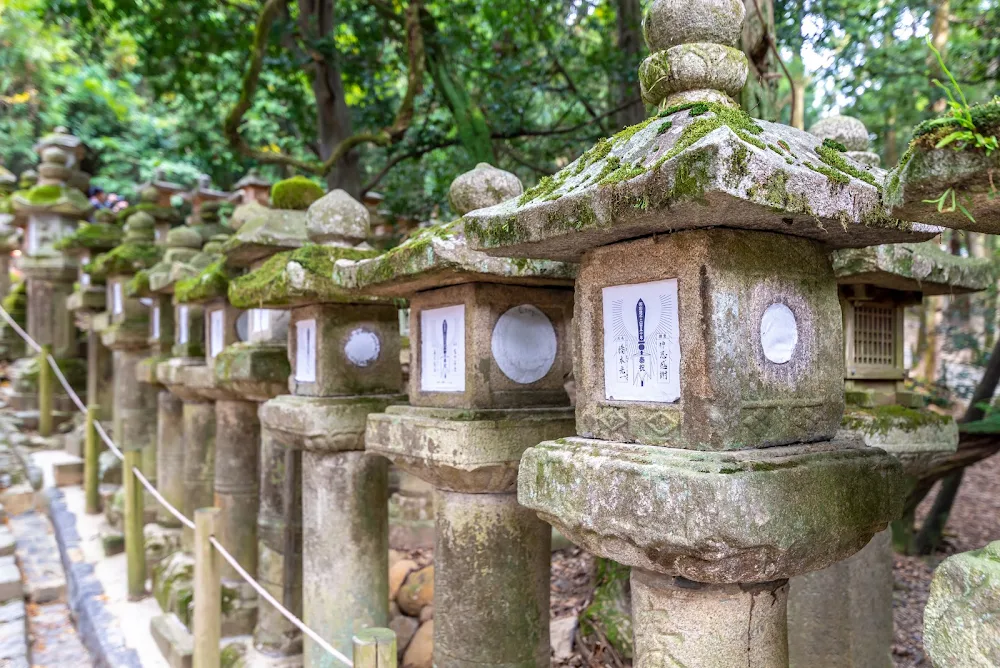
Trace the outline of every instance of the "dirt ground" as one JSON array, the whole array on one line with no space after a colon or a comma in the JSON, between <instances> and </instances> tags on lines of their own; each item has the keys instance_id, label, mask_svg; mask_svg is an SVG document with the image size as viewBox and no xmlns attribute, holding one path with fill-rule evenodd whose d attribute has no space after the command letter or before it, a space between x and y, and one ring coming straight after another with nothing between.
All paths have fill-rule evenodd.
<instances>
[{"instance_id":1,"label":"dirt ground","mask_svg":"<svg viewBox=\"0 0 1000 668\"><path fill-rule=\"evenodd\" d=\"M1000 540L1000 455L983 461L967 469L945 532L945 539L940 551L929 557L895 557L894 614L895 632L893 654L895 668L929 668L931 664L923 652L923 613L934 568L948 555L981 548L993 540ZM571 548L553 553L551 589L551 617L555 619L578 613L589 603L593 585L593 558L579 549ZM553 664L561 666L600 666L613 664L587 659L580 655L579 648L575 647L573 658ZM918 517L921 521L936 497L936 488L918 509Z\"/></svg>"}]
</instances>

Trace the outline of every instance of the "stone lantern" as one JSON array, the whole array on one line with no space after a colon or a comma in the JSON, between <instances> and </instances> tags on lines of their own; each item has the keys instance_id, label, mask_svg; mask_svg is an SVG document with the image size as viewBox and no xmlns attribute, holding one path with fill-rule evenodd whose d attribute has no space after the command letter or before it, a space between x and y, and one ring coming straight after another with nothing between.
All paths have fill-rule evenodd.
<instances>
[{"instance_id":1,"label":"stone lantern","mask_svg":"<svg viewBox=\"0 0 1000 668\"><path fill-rule=\"evenodd\" d=\"M369 417L365 448L434 485L435 522L434 665L543 665L549 661L549 610L550 528L517 502L515 486L521 452L539 441L574 434L573 411L563 385L572 368L569 334L576 266L560 262L495 259L468 248L461 220L428 227L382 256L358 263L351 273L359 288L373 295L409 298L410 306L411 363L408 406L393 406ZM521 195L522 186L514 175L484 164L456 179L449 190L453 209L462 213Z\"/></svg>"},{"instance_id":2,"label":"stone lantern","mask_svg":"<svg viewBox=\"0 0 1000 668\"><path fill-rule=\"evenodd\" d=\"M65 152L68 156L66 166L70 171L65 184L87 196L90 183L91 175L83 171L82 164L86 156L87 147L80 139L70 133L67 128L61 126L55 128L52 133L44 136L34 145L33 149L40 157L47 148L57 148Z\"/></svg>"},{"instance_id":3,"label":"stone lantern","mask_svg":"<svg viewBox=\"0 0 1000 668\"><path fill-rule=\"evenodd\" d=\"M352 635L363 628L388 624L387 462L364 452L364 425L367 414L406 400L400 393L398 311L390 299L373 298L348 289L333 276L336 263L374 256L364 241L369 231L367 210L346 193L337 189L311 204L306 213L306 232L310 242L297 250L281 252L230 284L229 297L240 308L290 309L288 352L291 368L288 393L265 402L259 412L264 438L264 464L274 476L281 450L292 464L276 481L262 486L261 559L281 569L287 602L301 588L303 621L347 656L352 656ZM333 666L333 659L307 638L304 647L305 666ZM303 527L301 572L285 559L294 551L298 524ZM282 653L277 638L257 638ZM278 529L290 540L278 552ZM295 474L301 469L301 502ZM274 584L275 572L261 578ZM281 495L274 484L286 485ZM266 529L265 517L276 524Z\"/></svg>"},{"instance_id":4,"label":"stone lantern","mask_svg":"<svg viewBox=\"0 0 1000 668\"><path fill-rule=\"evenodd\" d=\"M67 298L66 307L73 315L77 329L87 333L87 402L100 407L99 419L110 421L112 417L113 391L113 366L111 353L101 340L99 314L106 310L106 288L101 277L95 280L87 270L92 258L109 251L122 242L123 231L109 210L97 210L93 217L95 222L82 224L75 233L60 240L55 246L80 267L73 293ZM74 440L77 445L66 448L78 456L84 434L82 423Z\"/></svg>"},{"instance_id":5,"label":"stone lantern","mask_svg":"<svg viewBox=\"0 0 1000 668\"><path fill-rule=\"evenodd\" d=\"M17 237L17 230L14 224L14 212L10 200L10 195L16 189L17 180L15 175L0 165L0 299L6 297L10 290L10 254L19 247Z\"/></svg>"},{"instance_id":6,"label":"stone lantern","mask_svg":"<svg viewBox=\"0 0 1000 668\"><path fill-rule=\"evenodd\" d=\"M254 172L250 172L236 183L235 187L239 194L239 203L236 207L230 220L230 226L234 231L238 231L244 223L263 214L270 202L271 183Z\"/></svg>"},{"instance_id":7,"label":"stone lantern","mask_svg":"<svg viewBox=\"0 0 1000 668\"><path fill-rule=\"evenodd\" d=\"M943 252L932 241L920 244L898 244L836 251L832 257L843 311L846 403L841 435L858 437L869 446L882 448L899 459L903 467L907 493L937 462L955 452L960 436L953 418L924 410L922 398L905 388L906 371L902 361L904 309L928 295L958 294L985 289L993 280L989 260L966 259ZM803 668L831 666L890 667L893 632L893 533L897 534L900 549L906 549L916 509L906 506L900 523L876 535L862 551L825 569L791 578L789 597L789 642L790 666Z\"/></svg>"},{"instance_id":8,"label":"stone lantern","mask_svg":"<svg viewBox=\"0 0 1000 668\"><path fill-rule=\"evenodd\" d=\"M465 215L465 229L473 245L493 255L581 260L575 303L578 437L540 443L522 455L517 499L586 550L631 567L635 665L641 668L666 665L787 667L787 578L824 568L857 552L902 511L902 468L895 458L852 437L837 438L844 407L842 317L829 249L930 239L937 229L888 217L875 174L832 144L790 127L750 118L734 104L747 76L747 58L736 48L744 16L744 5L654 0L645 17L645 34L651 53L639 69L644 98L661 109L655 116L604 141L517 200Z\"/></svg>"},{"instance_id":9,"label":"stone lantern","mask_svg":"<svg viewBox=\"0 0 1000 668\"><path fill-rule=\"evenodd\" d=\"M156 168L152 178L149 182L140 185L137 189L141 192L152 187L157 193L156 205L163 208L173 208L172 199L175 196L183 196L185 191L184 185L168 181L162 168Z\"/></svg>"},{"instance_id":10,"label":"stone lantern","mask_svg":"<svg viewBox=\"0 0 1000 668\"><path fill-rule=\"evenodd\" d=\"M211 203L209 210L217 212L220 203L229 199L231 193L218 190L212 187L210 178L207 174L203 174L198 177L195 188L184 195L190 203L192 208L191 219L193 221L200 219L203 223L207 222L202 214L202 206Z\"/></svg>"},{"instance_id":11,"label":"stone lantern","mask_svg":"<svg viewBox=\"0 0 1000 668\"><path fill-rule=\"evenodd\" d=\"M26 278L28 303L27 331L38 344L51 346L53 355L65 371L71 371L72 380L82 380L83 364L78 360L79 348L77 333L66 305L79 269L73 259L58 252L54 246L59 240L74 233L80 220L86 219L92 209L88 201L80 191L68 186L67 182L73 173L69 166L75 159L74 154L55 146L45 146L41 153L40 176L36 186L13 193L11 200L16 215L15 223L25 228L22 246L21 268ZM12 397L12 404L16 411L35 413L37 409L37 359L20 359L11 370L15 391ZM66 394L58 391L54 398L54 410L66 414L75 409Z\"/></svg>"}]
</instances>

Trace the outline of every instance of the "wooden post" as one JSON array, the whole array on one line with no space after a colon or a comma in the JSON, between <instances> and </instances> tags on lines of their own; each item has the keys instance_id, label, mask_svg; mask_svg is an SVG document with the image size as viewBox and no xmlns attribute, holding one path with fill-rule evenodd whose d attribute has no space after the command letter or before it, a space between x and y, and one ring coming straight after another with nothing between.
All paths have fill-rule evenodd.
<instances>
[{"instance_id":1,"label":"wooden post","mask_svg":"<svg viewBox=\"0 0 1000 668\"><path fill-rule=\"evenodd\" d=\"M86 506L86 513L91 514L96 514L100 512L99 482L99 455L101 448L98 434L95 426L100 414L100 407L92 404L88 407L86 416L84 462L84 479Z\"/></svg>"},{"instance_id":2,"label":"wooden post","mask_svg":"<svg viewBox=\"0 0 1000 668\"><path fill-rule=\"evenodd\" d=\"M134 450L124 450L123 473L125 496L123 517L127 563L127 577L128 595L131 600L138 600L145 596L145 562L143 528L144 512L144 497L141 486L132 469L140 466L142 451Z\"/></svg>"},{"instance_id":3,"label":"wooden post","mask_svg":"<svg viewBox=\"0 0 1000 668\"><path fill-rule=\"evenodd\" d=\"M51 345L44 344L38 358L39 368L39 434L44 437L51 436L53 427L52 421L53 399L53 371L49 365L48 358L51 352Z\"/></svg>"},{"instance_id":4,"label":"wooden post","mask_svg":"<svg viewBox=\"0 0 1000 668\"><path fill-rule=\"evenodd\" d=\"M360 631L353 638L353 663L356 668L397 668L397 649L396 634L389 628L368 628Z\"/></svg>"},{"instance_id":5,"label":"wooden post","mask_svg":"<svg viewBox=\"0 0 1000 668\"><path fill-rule=\"evenodd\" d=\"M215 533L219 522L220 508L209 507L196 510L194 514L195 527L194 550L195 565L194 578L194 610L193 633L194 639L193 668L220 668L221 611L222 607L221 592L221 557L209 541Z\"/></svg>"}]
</instances>

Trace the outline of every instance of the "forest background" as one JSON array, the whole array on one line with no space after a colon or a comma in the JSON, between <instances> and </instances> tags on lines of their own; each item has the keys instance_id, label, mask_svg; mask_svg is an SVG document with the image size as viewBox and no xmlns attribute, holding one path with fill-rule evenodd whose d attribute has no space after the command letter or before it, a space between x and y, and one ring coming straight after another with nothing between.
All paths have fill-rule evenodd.
<instances>
[{"instance_id":1,"label":"forest background","mask_svg":"<svg viewBox=\"0 0 1000 668\"><path fill-rule=\"evenodd\" d=\"M598 139L645 118L648 111L638 96L637 66L647 53L640 23L645 0L55 0L0 0L0 163L16 173L35 165L34 139L58 125L68 126L92 148L88 167L98 187L128 195L159 168L168 179L190 184L203 172L226 190L252 168L273 179L303 173L359 196L372 190L383 194L385 214L420 221L451 216L446 193L452 178L484 161L516 173L527 186L568 164ZM806 128L823 116L841 112L865 121L884 166L896 164L916 124L945 110L944 94L932 81L945 78L927 44L936 46L971 103L1000 95L1000 0L746 0L747 18L741 45L751 60L751 78L740 102L751 115ZM967 398L998 334L997 288L975 297L929 299L910 321L907 352L923 382L945 408L949 399ZM995 257L1000 251L996 237L949 232L940 241L955 254Z\"/></svg>"}]
</instances>

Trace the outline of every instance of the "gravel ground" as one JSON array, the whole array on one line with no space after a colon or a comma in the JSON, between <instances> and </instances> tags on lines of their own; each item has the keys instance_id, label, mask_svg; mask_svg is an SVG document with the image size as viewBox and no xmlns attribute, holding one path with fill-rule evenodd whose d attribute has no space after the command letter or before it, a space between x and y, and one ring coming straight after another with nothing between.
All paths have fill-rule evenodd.
<instances>
[{"instance_id":1,"label":"gravel ground","mask_svg":"<svg viewBox=\"0 0 1000 668\"><path fill-rule=\"evenodd\" d=\"M940 551L929 557L895 557L895 569L894 618L895 634L893 651L895 668L928 668L931 664L923 652L923 613L934 568L948 555L981 548L991 541L1000 539L1000 496L995 492L1000 478L1000 456L993 456L967 469L945 531L945 538ZM921 520L932 504L938 490L934 489L917 511Z\"/></svg>"}]
</instances>

